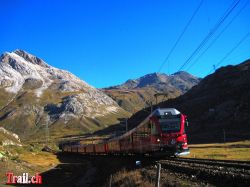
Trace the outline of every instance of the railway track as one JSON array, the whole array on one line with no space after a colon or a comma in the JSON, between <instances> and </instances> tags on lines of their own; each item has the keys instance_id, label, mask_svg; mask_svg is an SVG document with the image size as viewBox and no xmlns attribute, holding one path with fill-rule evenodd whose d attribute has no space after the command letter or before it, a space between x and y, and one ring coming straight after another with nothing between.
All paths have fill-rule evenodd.
<instances>
[{"instance_id":1,"label":"railway track","mask_svg":"<svg viewBox=\"0 0 250 187\"><path fill-rule=\"evenodd\" d=\"M229 167L241 169L250 170L250 161L238 161L226 160L222 160L206 159L201 159L185 158L176 158L174 159L180 161L184 162L193 163L198 163L210 165L217 166L215 165L220 165L222 167Z\"/></svg>"},{"instance_id":2,"label":"railway track","mask_svg":"<svg viewBox=\"0 0 250 187\"><path fill-rule=\"evenodd\" d=\"M250 182L250 162L235 161L215 160L196 159L180 158L169 158L162 160L157 161L162 164L162 168L169 169L176 172L184 173L188 175L192 178L196 178L204 180L216 185L217 186L249 186Z\"/></svg>"}]
</instances>

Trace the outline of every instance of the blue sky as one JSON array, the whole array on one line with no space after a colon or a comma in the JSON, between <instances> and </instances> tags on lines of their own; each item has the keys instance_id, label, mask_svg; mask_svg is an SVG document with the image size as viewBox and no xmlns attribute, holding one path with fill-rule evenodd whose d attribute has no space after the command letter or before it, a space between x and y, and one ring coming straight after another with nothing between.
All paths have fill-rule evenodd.
<instances>
[{"instance_id":1,"label":"blue sky","mask_svg":"<svg viewBox=\"0 0 250 187\"><path fill-rule=\"evenodd\" d=\"M99 88L119 84L131 78L136 78L149 73L157 72L183 29L201 0L112 0L103 1L93 0L56 0L52 1L46 0L0 0L1 7L0 16L1 21L0 38L0 53L17 49L22 49L43 59L51 65L71 72L92 85ZM160 71L169 74L176 72L213 28L219 19L235 0L204 0L199 10L167 62ZM235 19L212 46L188 71L196 76L203 77L207 75L214 65L220 61L250 30L250 3L248 3L238 16L234 17L249 0L240 0L239 4L220 27L208 43L218 36L221 30L234 18ZM243 41L239 47L222 62L221 66L239 63L250 58L250 36Z\"/></svg>"}]
</instances>

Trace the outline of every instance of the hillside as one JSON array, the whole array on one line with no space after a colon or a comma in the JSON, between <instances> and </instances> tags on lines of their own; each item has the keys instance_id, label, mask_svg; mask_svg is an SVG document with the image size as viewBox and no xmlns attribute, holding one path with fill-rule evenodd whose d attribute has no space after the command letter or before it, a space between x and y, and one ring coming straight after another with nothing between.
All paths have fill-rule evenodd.
<instances>
[{"instance_id":1,"label":"hillside","mask_svg":"<svg viewBox=\"0 0 250 187\"><path fill-rule=\"evenodd\" d=\"M0 147L1 145L0 150L1 148L2 147L10 145L21 146L21 143L19 138L18 135L15 134L10 132L2 127L0 127Z\"/></svg>"},{"instance_id":2,"label":"hillside","mask_svg":"<svg viewBox=\"0 0 250 187\"><path fill-rule=\"evenodd\" d=\"M250 139L250 113L249 115L250 107L250 60L248 60L236 66L227 66L219 69L214 73L204 78L200 83L185 94L175 99L174 99L160 103L159 107L174 107L188 115L190 123L188 130L189 136L189 141L192 143L222 142L224 142L224 132L226 141L243 140ZM144 111L138 111L129 121L131 127L139 123L148 113Z\"/></svg>"},{"instance_id":3,"label":"hillside","mask_svg":"<svg viewBox=\"0 0 250 187\"><path fill-rule=\"evenodd\" d=\"M46 135L51 138L55 138L68 135L81 134L99 129L118 122L117 119L128 115L128 113L122 109L109 97L102 92L89 85L72 74L66 71L55 68L49 65L41 59L22 50L17 50L10 53L6 52L0 58L0 126L19 135L21 139L32 140L45 140Z\"/></svg>"},{"instance_id":4,"label":"hillside","mask_svg":"<svg viewBox=\"0 0 250 187\"><path fill-rule=\"evenodd\" d=\"M163 93L168 95L161 95L157 96L158 103L169 99L178 97L190 89L195 85L199 83L200 79L191 75L191 74L182 71L171 75L162 74L160 73L156 73L148 74L144 76L137 79L132 79L127 81L123 84L106 88L102 90L111 97L123 108L128 111L133 113L143 108L147 107L151 105L151 103L155 104L156 102L155 94Z\"/></svg>"}]
</instances>

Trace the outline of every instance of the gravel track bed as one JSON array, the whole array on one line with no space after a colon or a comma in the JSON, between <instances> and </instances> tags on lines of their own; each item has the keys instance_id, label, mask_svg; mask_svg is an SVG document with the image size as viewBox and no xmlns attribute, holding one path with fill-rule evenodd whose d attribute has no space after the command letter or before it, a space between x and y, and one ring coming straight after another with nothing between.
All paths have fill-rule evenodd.
<instances>
[{"instance_id":1,"label":"gravel track bed","mask_svg":"<svg viewBox=\"0 0 250 187\"><path fill-rule=\"evenodd\" d=\"M185 173L193 177L199 178L203 180L208 181L213 184L217 186L249 186L250 182L250 171L248 162L244 163L245 162L229 161L230 162L224 161L211 160L193 159L187 159L178 158L172 159L161 160L157 162L161 163L163 168L166 168L176 172Z\"/></svg>"}]
</instances>

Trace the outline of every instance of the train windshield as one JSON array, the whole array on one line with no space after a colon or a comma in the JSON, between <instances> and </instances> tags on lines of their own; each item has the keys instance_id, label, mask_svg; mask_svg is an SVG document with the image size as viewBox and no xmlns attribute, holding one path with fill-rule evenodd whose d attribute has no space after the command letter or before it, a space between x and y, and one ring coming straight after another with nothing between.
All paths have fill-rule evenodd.
<instances>
[{"instance_id":1,"label":"train windshield","mask_svg":"<svg viewBox=\"0 0 250 187\"><path fill-rule=\"evenodd\" d=\"M173 115L169 116L161 116L159 120L159 121L161 128L162 132L165 133L173 133L178 132L180 131L181 117L180 115Z\"/></svg>"}]
</instances>

